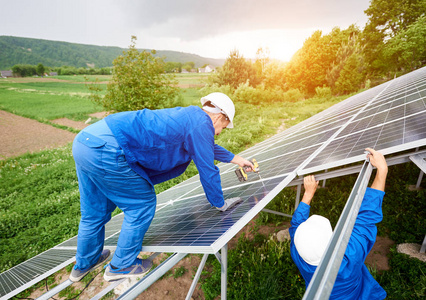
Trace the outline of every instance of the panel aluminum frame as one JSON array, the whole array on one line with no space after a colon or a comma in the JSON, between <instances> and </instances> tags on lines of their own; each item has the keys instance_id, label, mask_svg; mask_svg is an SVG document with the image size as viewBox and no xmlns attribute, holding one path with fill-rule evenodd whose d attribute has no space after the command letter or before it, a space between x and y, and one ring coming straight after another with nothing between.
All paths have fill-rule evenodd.
<instances>
[{"instance_id":1,"label":"panel aluminum frame","mask_svg":"<svg viewBox=\"0 0 426 300\"><path fill-rule=\"evenodd\" d=\"M323 299L328 299L331 293L348 243L367 187L372 171L372 166L369 162L365 162L361 170L357 180L335 228L332 237L320 262L302 299L304 300Z\"/></svg>"}]
</instances>

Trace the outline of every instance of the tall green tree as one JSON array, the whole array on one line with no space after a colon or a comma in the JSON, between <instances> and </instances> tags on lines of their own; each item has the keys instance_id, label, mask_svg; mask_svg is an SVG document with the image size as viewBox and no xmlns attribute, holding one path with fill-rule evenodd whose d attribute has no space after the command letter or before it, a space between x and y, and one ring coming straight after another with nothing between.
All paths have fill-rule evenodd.
<instances>
[{"instance_id":1,"label":"tall green tree","mask_svg":"<svg viewBox=\"0 0 426 300\"><path fill-rule=\"evenodd\" d=\"M138 51L135 46L136 37L132 35L131 44L127 51L123 51L123 55L118 56L113 62L113 76L107 87L105 96L103 97L98 93L100 90L99 86L88 86L93 92L91 96L92 100L100 104L109 112L117 112L135 110L140 110L145 108L154 109L169 107L173 106L175 100L178 95L178 88L173 86L177 83L173 76L164 74L164 70L165 64L162 58L154 57L155 51Z\"/></svg>"},{"instance_id":2,"label":"tall green tree","mask_svg":"<svg viewBox=\"0 0 426 300\"><path fill-rule=\"evenodd\" d=\"M390 62L390 71L403 71L407 72L423 66L426 64L426 14L418 18L414 23L409 25L406 29L402 30L392 38L386 42L383 52L383 55L386 61Z\"/></svg>"},{"instance_id":3,"label":"tall green tree","mask_svg":"<svg viewBox=\"0 0 426 300\"><path fill-rule=\"evenodd\" d=\"M347 42L343 44L339 50L335 61L327 72L326 77L328 86L332 89L333 93L338 94L345 94L357 91L365 81L366 73L365 59L363 53L363 48L360 43L359 34L355 34L349 38Z\"/></svg>"},{"instance_id":4,"label":"tall green tree","mask_svg":"<svg viewBox=\"0 0 426 300\"><path fill-rule=\"evenodd\" d=\"M220 85L229 85L233 87L233 88L237 88L240 84L244 84L248 81L250 86L255 86L260 83L260 81L257 76L256 71L251 62L247 60L240 54L238 50L232 50L226 60L224 64L212 79L216 83Z\"/></svg>"},{"instance_id":5,"label":"tall green tree","mask_svg":"<svg viewBox=\"0 0 426 300\"><path fill-rule=\"evenodd\" d=\"M289 88L302 90L310 94L315 94L315 87L321 87L327 83L326 77L327 71L335 61L340 48L346 40L360 30L352 24L348 29L342 30L336 26L329 34L323 36L321 31L315 31L304 43L302 47L293 57L286 68L285 77L286 82Z\"/></svg>"},{"instance_id":6,"label":"tall green tree","mask_svg":"<svg viewBox=\"0 0 426 300\"><path fill-rule=\"evenodd\" d=\"M39 76L44 76L45 70L45 68L43 64L41 63L39 63L36 67L36 71Z\"/></svg>"},{"instance_id":7,"label":"tall green tree","mask_svg":"<svg viewBox=\"0 0 426 300\"><path fill-rule=\"evenodd\" d=\"M385 46L385 42L398 34L402 30L406 30L410 24L415 23L418 18L426 12L426 0L371 0L369 8L365 12L369 19L363 31L363 43L365 47L364 53L371 72L380 74L385 72L389 62L387 61L383 54Z\"/></svg>"},{"instance_id":8,"label":"tall green tree","mask_svg":"<svg viewBox=\"0 0 426 300\"><path fill-rule=\"evenodd\" d=\"M269 55L270 57L270 52L268 47L264 48L260 47L256 52L256 59L254 63L254 67L256 71L258 79L262 81L264 80L266 66L269 64L270 60Z\"/></svg>"}]
</instances>

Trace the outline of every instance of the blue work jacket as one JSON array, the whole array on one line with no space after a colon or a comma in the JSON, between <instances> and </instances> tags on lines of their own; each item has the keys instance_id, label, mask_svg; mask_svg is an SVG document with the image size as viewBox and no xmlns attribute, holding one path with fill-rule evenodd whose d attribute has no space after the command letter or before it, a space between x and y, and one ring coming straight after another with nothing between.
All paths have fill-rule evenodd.
<instances>
[{"instance_id":1,"label":"blue work jacket","mask_svg":"<svg viewBox=\"0 0 426 300\"><path fill-rule=\"evenodd\" d=\"M364 262L375 242L377 231L376 224L382 220L382 201L385 193L379 190L367 188L349 241L332 291L329 299L363 299L367 300L386 299L386 292L378 283L369 272ZM306 288L307 288L317 267L307 263L302 259L297 250L294 243L294 236L298 226L309 218L310 206L305 203L301 202L294 213L291 222L291 226L289 230L291 241L290 249L292 258L305 280Z\"/></svg>"},{"instance_id":2,"label":"blue work jacket","mask_svg":"<svg viewBox=\"0 0 426 300\"><path fill-rule=\"evenodd\" d=\"M201 182L208 201L214 206L219 207L224 206L224 201L219 170L214 164L214 160L229 162L234 158L234 154L216 144L214 140L215 130L211 118L200 107L194 106L155 110L144 109L144 110L116 113L105 118L107 124L124 152L126 160L132 169L153 185L169 180L182 174L189 164L193 160L199 172Z\"/></svg>"}]
</instances>

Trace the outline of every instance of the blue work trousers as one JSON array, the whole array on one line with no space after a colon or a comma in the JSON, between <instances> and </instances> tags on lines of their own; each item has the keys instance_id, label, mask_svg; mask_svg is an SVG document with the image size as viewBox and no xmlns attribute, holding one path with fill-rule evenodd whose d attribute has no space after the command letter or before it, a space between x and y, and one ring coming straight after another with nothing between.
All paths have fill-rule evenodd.
<instances>
[{"instance_id":1,"label":"blue work trousers","mask_svg":"<svg viewBox=\"0 0 426 300\"><path fill-rule=\"evenodd\" d=\"M131 266L141 250L144 236L150 225L155 213L156 203L156 196L153 186L146 180L131 169L126 161L122 150L104 120L102 120L86 128L77 135L73 144L73 153L79 185L81 209L81 220L79 226L76 259L77 269L84 270L97 262L103 249L105 234L105 225L111 218L111 214L117 206L125 213L116 249L111 264L119 268L125 268Z\"/></svg>"}]
</instances>

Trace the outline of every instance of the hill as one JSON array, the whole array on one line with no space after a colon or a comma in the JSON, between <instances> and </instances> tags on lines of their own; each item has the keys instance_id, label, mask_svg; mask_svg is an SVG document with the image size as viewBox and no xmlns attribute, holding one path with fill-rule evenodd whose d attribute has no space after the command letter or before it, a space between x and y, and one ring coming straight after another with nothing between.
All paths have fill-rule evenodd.
<instances>
[{"instance_id":1,"label":"hill","mask_svg":"<svg viewBox=\"0 0 426 300\"><path fill-rule=\"evenodd\" d=\"M38 39L7 36L0 36L0 70L10 69L14 64L29 64L34 65L41 63L46 66L53 67L59 67L65 65L76 67L94 67L99 68L112 66L112 61L125 50L124 48L109 46L99 46ZM206 58L195 54L165 50L158 50L155 56L163 57L167 61L179 62L183 63L193 61L196 67L200 67L206 64L210 64L214 66L219 66L225 63L223 59ZM146 51L151 49L142 49Z\"/></svg>"}]
</instances>

